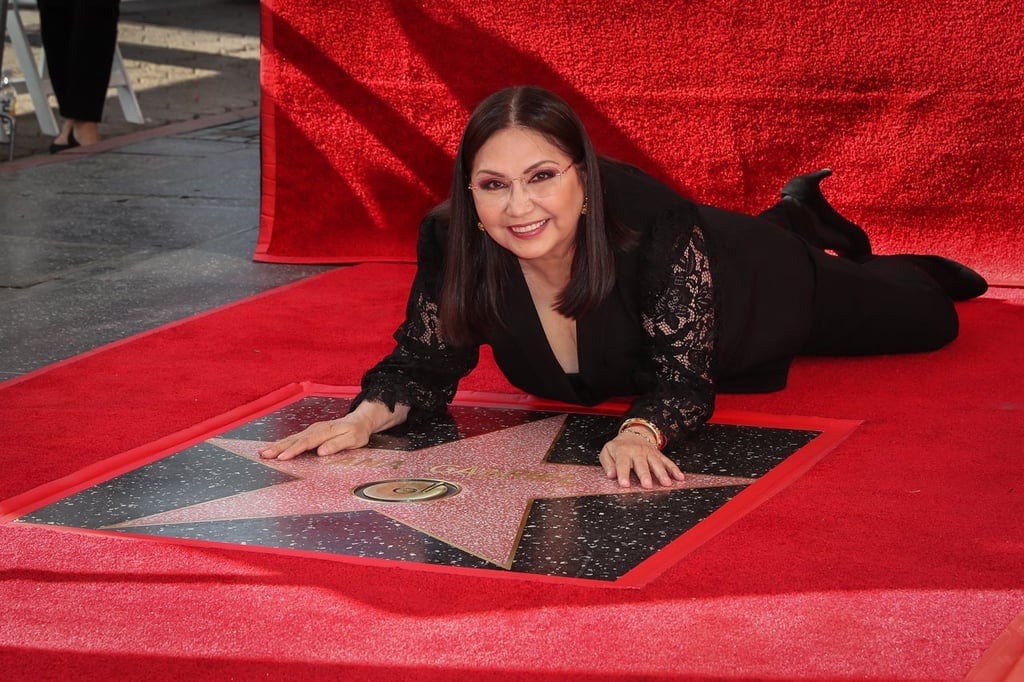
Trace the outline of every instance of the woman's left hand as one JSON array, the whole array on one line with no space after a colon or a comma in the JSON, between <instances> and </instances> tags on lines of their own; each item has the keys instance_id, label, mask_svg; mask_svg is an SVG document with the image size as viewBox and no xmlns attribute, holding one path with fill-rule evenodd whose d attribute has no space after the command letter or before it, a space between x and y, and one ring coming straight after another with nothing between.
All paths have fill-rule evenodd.
<instances>
[{"instance_id":1,"label":"woman's left hand","mask_svg":"<svg viewBox=\"0 0 1024 682\"><path fill-rule=\"evenodd\" d=\"M670 487L676 482L684 481L684 475L677 465L662 453L650 442L634 433L627 431L618 435L604 446L599 455L599 459L607 477L611 479L617 479L620 487L631 487L631 472L635 474L642 488L653 489L655 478L661 486Z\"/></svg>"}]
</instances>

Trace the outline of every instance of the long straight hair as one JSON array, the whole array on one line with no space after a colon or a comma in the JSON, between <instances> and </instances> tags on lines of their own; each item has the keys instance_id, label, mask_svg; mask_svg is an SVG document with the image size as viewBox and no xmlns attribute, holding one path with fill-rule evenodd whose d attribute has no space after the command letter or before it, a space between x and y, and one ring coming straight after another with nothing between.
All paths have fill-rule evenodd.
<instances>
[{"instance_id":1,"label":"long straight hair","mask_svg":"<svg viewBox=\"0 0 1024 682\"><path fill-rule=\"evenodd\" d=\"M441 335L454 345L468 345L484 341L487 335L504 328L500 310L502 291L518 264L513 254L493 241L478 225L479 220L469 187L472 165L479 150L496 133L507 128L518 127L538 132L569 157L582 177L588 209L581 217L576 234L569 282L557 300L557 311L568 318L579 318L595 308L611 291L615 283L614 251L631 243L633 236L627 228L606 217L597 155L582 122L568 104L552 92L532 86L516 86L496 92L479 104L466 125L455 160L450 199L436 209L437 217L448 221L448 241L438 303Z\"/></svg>"}]
</instances>

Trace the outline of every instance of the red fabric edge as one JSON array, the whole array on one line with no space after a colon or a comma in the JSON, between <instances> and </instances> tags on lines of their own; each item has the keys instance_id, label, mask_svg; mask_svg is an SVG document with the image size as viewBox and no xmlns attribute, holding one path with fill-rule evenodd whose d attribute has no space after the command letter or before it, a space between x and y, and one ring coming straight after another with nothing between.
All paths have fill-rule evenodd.
<instances>
[{"instance_id":1,"label":"red fabric edge","mask_svg":"<svg viewBox=\"0 0 1024 682\"><path fill-rule=\"evenodd\" d=\"M267 263L288 264L335 265L352 265L369 263L415 264L415 257L405 258L394 256L382 256L354 257L349 255L333 257L327 256L310 257L271 255L258 250L253 256L254 261ZM257 247L257 249L264 248L268 245L269 243Z\"/></svg>"},{"instance_id":2,"label":"red fabric edge","mask_svg":"<svg viewBox=\"0 0 1024 682\"><path fill-rule=\"evenodd\" d=\"M485 575L522 580L585 585L592 587L642 588L686 555L774 495L804 473L848 436L862 422L810 417L773 415L735 410L718 410L710 421L723 424L754 424L763 426L821 431L818 436L706 519L614 582L512 572L488 571ZM270 412L305 396L352 397L358 393L358 387L325 385L308 382L288 384L258 399L186 429L90 465L74 473L0 502L0 523L6 523L53 502L200 442ZM481 576L478 569L384 560L279 548L248 546L226 543L118 532L113 535L188 546L211 546L391 568ZM622 414L630 403L620 400L609 401L590 408L583 408L521 394L503 394L480 392L459 392L452 404L595 414ZM113 534L102 530L52 527L64 531L108 536Z\"/></svg>"},{"instance_id":3,"label":"red fabric edge","mask_svg":"<svg viewBox=\"0 0 1024 682\"><path fill-rule=\"evenodd\" d=\"M979 660L965 678L966 682L1007 682L1024 680L1024 611L1022 611L996 639Z\"/></svg>"},{"instance_id":4,"label":"red fabric edge","mask_svg":"<svg viewBox=\"0 0 1024 682\"><path fill-rule=\"evenodd\" d=\"M254 260L264 260L256 256L267 253L272 237L276 206L277 165L276 158L276 110L274 99L277 89L276 76L277 70L274 55L274 41L273 0L262 0L261 5L260 77L261 93L260 104L261 180L260 203L260 222L254 256ZM269 260L265 262L285 262Z\"/></svg>"}]
</instances>

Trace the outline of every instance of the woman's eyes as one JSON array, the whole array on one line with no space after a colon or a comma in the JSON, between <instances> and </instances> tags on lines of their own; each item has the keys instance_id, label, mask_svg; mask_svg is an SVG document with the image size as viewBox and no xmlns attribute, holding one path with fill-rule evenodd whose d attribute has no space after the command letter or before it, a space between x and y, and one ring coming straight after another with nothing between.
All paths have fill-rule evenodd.
<instances>
[{"instance_id":1,"label":"woman's eyes","mask_svg":"<svg viewBox=\"0 0 1024 682\"><path fill-rule=\"evenodd\" d=\"M519 178L514 178L511 180L493 178L488 180L481 182L479 186L482 190L490 192L496 192L507 191L513 182ZM533 184L546 182L555 178L560 174L555 170L544 169L536 171L532 174L523 177L527 183Z\"/></svg>"},{"instance_id":2,"label":"woman's eyes","mask_svg":"<svg viewBox=\"0 0 1024 682\"><path fill-rule=\"evenodd\" d=\"M480 183L480 187L484 189L504 189L520 178L515 177L510 180L501 180L497 178L486 180ZM549 180L558 175L558 171L546 170L541 170L531 175L523 176L527 182L542 182Z\"/></svg>"}]
</instances>

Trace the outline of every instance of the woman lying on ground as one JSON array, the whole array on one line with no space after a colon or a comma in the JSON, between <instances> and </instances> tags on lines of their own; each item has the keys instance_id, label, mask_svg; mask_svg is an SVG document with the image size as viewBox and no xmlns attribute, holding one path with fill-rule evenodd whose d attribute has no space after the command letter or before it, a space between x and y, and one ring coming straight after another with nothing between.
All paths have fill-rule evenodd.
<instances>
[{"instance_id":1,"label":"woman lying on ground","mask_svg":"<svg viewBox=\"0 0 1024 682\"><path fill-rule=\"evenodd\" d=\"M451 197L427 216L420 230L417 272L395 350L365 375L352 412L339 419L317 423L262 450L262 457L288 459L310 450L322 455L367 445L370 435L424 414L444 412L461 378L474 369L480 344L491 344L496 363L512 384L531 394L572 404L593 405L614 396L636 396L617 433L598 456L607 476L628 487L633 474L644 489L683 480L681 470L661 451L668 443L699 428L712 415L716 391L750 392L782 389L792 357L802 354L835 356L932 351L955 339L959 321L952 301L980 296L988 286L978 273L938 256L875 256L864 231L834 211L818 189L828 170L793 178L783 187L779 203L756 217L696 204L636 168L597 155L576 113L559 97L539 88L519 87L499 91L481 103L468 121L455 161Z\"/></svg>"}]
</instances>

